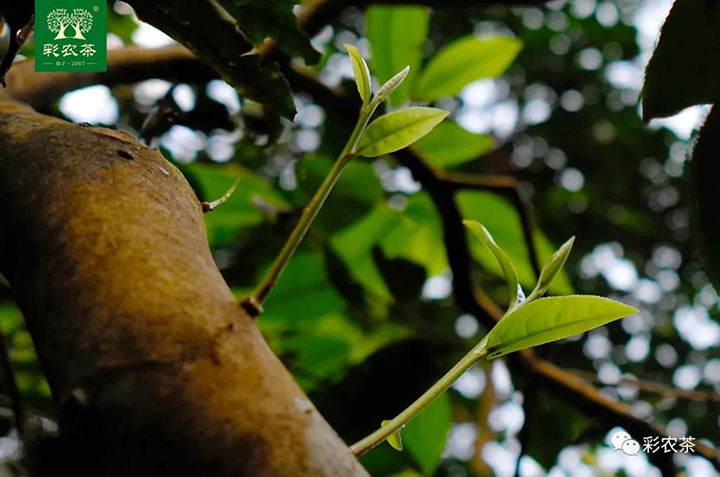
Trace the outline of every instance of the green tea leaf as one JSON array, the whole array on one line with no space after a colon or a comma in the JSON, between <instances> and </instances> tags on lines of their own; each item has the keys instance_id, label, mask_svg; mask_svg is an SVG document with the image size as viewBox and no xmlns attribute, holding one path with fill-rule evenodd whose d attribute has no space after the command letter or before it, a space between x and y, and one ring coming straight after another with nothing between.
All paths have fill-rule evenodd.
<instances>
[{"instance_id":1,"label":"green tea leaf","mask_svg":"<svg viewBox=\"0 0 720 477\"><path fill-rule=\"evenodd\" d=\"M371 81L368 67L359 50L354 46L346 44L344 46L350 56L356 84L359 93L362 99L364 104L366 104L370 101L371 93Z\"/></svg>"},{"instance_id":2,"label":"green tea leaf","mask_svg":"<svg viewBox=\"0 0 720 477\"><path fill-rule=\"evenodd\" d=\"M373 101L374 104L379 104L392 94L396 89L402 85L404 81L410 70L410 66L407 66L390 79L380 88Z\"/></svg>"},{"instance_id":3,"label":"green tea leaf","mask_svg":"<svg viewBox=\"0 0 720 477\"><path fill-rule=\"evenodd\" d=\"M374 5L367 9L365 18L366 24L366 33L370 46L373 72L381 83L387 82L398 71L407 65L410 65L410 74L406 81L397 87L396 91L390 99L391 104L397 106L403 104L408 100L410 87L420 67L422 59L422 47L427 37L429 18L429 11L427 7L415 6L396 6Z\"/></svg>"},{"instance_id":4,"label":"green tea leaf","mask_svg":"<svg viewBox=\"0 0 720 477\"><path fill-rule=\"evenodd\" d=\"M392 112L377 119L368 126L359 143L357 153L366 157L374 157L394 152L411 144L428 133L448 115L447 111L434 108L422 107L412 107L406 109Z\"/></svg>"},{"instance_id":5,"label":"green tea leaf","mask_svg":"<svg viewBox=\"0 0 720 477\"><path fill-rule=\"evenodd\" d=\"M532 289L536 285L537 277L531 264L526 241L518 212L511 202L490 192L471 190L463 190L456 193L456 200L464 218L474 220L481 223L492 232L495 240L503 245L503 249L510 258L516 271L520 284L528 289ZM480 243L473 241L470 245L472 254L480 263L483 268L494 275L502 277L503 273L492 254ZM549 259L557 249L541 230L533 229L533 240L541 263ZM561 270L551 284L549 291L556 295L565 295L573 293L573 289L565 271Z\"/></svg>"},{"instance_id":6,"label":"green tea leaf","mask_svg":"<svg viewBox=\"0 0 720 477\"><path fill-rule=\"evenodd\" d=\"M395 449L399 451L403 451L403 446L401 432L402 427L396 431L386 438L387 442ZM385 426L392 421L388 420L383 420L381 423L381 427Z\"/></svg>"},{"instance_id":7,"label":"green tea leaf","mask_svg":"<svg viewBox=\"0 0 720 477\"><path fill-rule=\"evenodd\" d=\"M575 237L571 237L568 241L563 244L551 257L542 269L537 284L529 297L538 298L544 295L553 279L563 267L569 255L574 243Z\"/></svg>"},{"instance_id":8,"label":"green tea leaf","mask_svg":"<svg viewBox=\"0 0 720 477\"><path fill-rule=\"evenodd\" d=\"M432 101L443 97L457 94L470 82L485 78L492 78L500 76L512 62L522 47L522 43L516 39L507 37L480 38L473 36L469 36L458 40L442 49L432 58L420 77L415 89L414 99L421 101Z\"/></svg>"},{"instance_id":9,"label":"green tea leaf","mask_svg":"<svg viewBox=\"0 0 720 477\"><path fill-rule=\"evenodd\" d=\"M485 339L488 352L488 359L493 359L511 352L566 338L595 328L615 320L637 313L637 309L619 302L604 297L581 295L571 295L567 296L542 298L520 306L505 316L488 334Z\"/></svg>"},{"instance_id":10,"label":"green tea leaf","mask_svg":"<svg viewBox=\"0 0 720 477\"><path fill-rule=\"evenodd\" d=\"M700 0L676 0L661 31L660 39L646 70L642 101L643 119L647 121L654 118L672 115L687 107L698 104L715 102L720 96L720 64L717 60L720 49L720 3Z\"/></svg>"},{"instance_id":11,"label":"green tea leaf","mask_svg":"<svg viewBox=\"0 0 720 477\"><path fill-rule=\"evenodd\" d=\"M403 430L403 443L406 450L418 464L424 475L428 476L435 475L435 471L440 463L450 429L452 425L452 414L450 398L447 393L443 393L410 421L406 425Z\"/></svg>"},{"instance_id":12,"label":"green tea leaf","mask_svg":"<svg viewBox=\"0 0 720 477\"><path fill-rule=\"evenodd\" d=\"M433 164L446 167L456 166L476 159L491 149L494 143L493 138L489 135L472 133L463 128L453 121L447 120L438 125L433 131L415 143L411 148L419 155Z\"/></svg>"},{"instance_id":13,"label":"green tea leaf","mask_svg":"<svg viewBox=\"0 0 720 477\"><path fill-rule=\"evenodd\" d=\"M508 287L509 301L508 306L511 307L516 304L518 293L518 278L512 263L507 255L495 242L488 230L481 224L475 221L469 220L462 221L466 227L473 232L473 234L481 240L494 255L503 272Z\"/></svg>"}]
</instances>

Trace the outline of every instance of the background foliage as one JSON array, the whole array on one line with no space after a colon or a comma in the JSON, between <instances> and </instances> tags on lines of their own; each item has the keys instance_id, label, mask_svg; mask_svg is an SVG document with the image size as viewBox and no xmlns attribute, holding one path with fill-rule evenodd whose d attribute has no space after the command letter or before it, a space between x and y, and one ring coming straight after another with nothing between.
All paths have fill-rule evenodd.
<instances>
[{"instance_id":1,"label":"background foliage","mask_svg":"<svg viewBox=\"0 0 720 477\"><path fill-rule=\"evenodd\" d=\"M246 40L257 46L267 36L292 31L279 41L283 54L319 63L304 72L355 101L356 93L343 43L354 44L366 55L380 84L409 63L411 73L388 107L418 101L451 110L451 117L411 150L443 174L513 175L532 216L534 242L542 260L571 235L578 236L565 273L552 283L551 294L576 292L614 297L642 309L640 314L582 336L538 349L538 354L597 382L605 395L631 404L636 414L663 422L673 436L691 435L720 445L720 364L717 296L703 268L690 230L691 196L686 165L689 133L671 122L644 124L638 106L642 76L659 24L647 28L647 17L661 17L671 7L668 2L554 1L543 7L430 9L422 6L371 6L365 11L349 6L313 37L312 44L292 28L291 4L273 1L272 13L257 2L220 2L246 19ZM441 221L431 197L392 156L352 161L269 300L259 323L264 335L329 421L348 442L362 437L416 398L485 333L476 319L459 308L453 297ZM151 132L152 142L186 174L201 200L215 200L239 177L239 188L227 203L206 216L209 240L219 267L239 297L256 284L289 233L298 214L329 169L354 119L304 90L284 99L279 86L269 108L239 95L221 80L191 85L151 80L110 90L100 85L66 95L47 111L77 122L88 121L140 133L148 113L163 100L179 112L175 123ZM398 453L385 443L361 459L372 475L514 475L520 453L519 475L607 473L646 476L658 473L644 455L627 458L608 447L608 434L616 424L582 412L566 399L528 381L498 360L468 373L403 431L406 452ZM517 205L505 192L484 189L460 191L455 197L463 218L481 221L513 260L526 293L536 277ZM8 342L23 397L50 424L54 411L27 334L7 289L1 289L0 324ZM116 1L110 17L110 44L158 45L169 40L147 24L139 26L128 5ZM508 297L498 264L479 242L471 241L477 282L487 297L502 304ZM686 84L698 96L647 107L651 116L667 114L718 95ZM678 455L675 463L691 475L714 475L711 465L699 457ZM0 451L11 462L17 440L7 424Z\"/></svg>"}]
</instances>

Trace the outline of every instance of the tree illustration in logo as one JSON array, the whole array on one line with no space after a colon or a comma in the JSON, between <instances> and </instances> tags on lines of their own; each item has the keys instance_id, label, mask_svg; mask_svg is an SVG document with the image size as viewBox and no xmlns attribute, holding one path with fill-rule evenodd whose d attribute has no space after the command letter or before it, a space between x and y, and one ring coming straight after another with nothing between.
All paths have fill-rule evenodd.
<instances>
[{"instance_id":1,"label":"tree illustration in logo","mask_svg":"<svg viewBox=\"0 0 720 477\"><path fill-rule=\"evenodd\" d=\"M68 38L65 34L65 30L70 24L71 18L66 9L62 8L58 8L51 11L47 16L47 22L48 30L53 33L56 33L55 40L64 39Z\"/></svg>"},{"instance_id":2,"label":"tree illustration in logo","mask_svg":"<svg viewBox=\"0 0 720 477\"><path fill-rule=\"evenodd\" d=\"M47 24L49 32L56 33L54 40L67 39L69 38L83 40L87 39L83 34L88 32L92 29L93 23L93 16L88 10L80 8L74 8L71 15L65 8L58 8L52 10L47 16ZM71 37L66 36L66 30L70 25L75 31L75 35Z\"/></svg>"},{"instance_id":3,"label":"tree illustration in logo","mask_svg":"<svg viewBox=\"0 0 720 477\"><path fill-rule=\"evenodd\" d=\"M70 19L70 23L75 30L76 34L71 38L84 40L85 38L83 34L88 32L92 29L93 23L93 16L88 10L80 8L74 8Z\"/></svg>"}]
</instances>

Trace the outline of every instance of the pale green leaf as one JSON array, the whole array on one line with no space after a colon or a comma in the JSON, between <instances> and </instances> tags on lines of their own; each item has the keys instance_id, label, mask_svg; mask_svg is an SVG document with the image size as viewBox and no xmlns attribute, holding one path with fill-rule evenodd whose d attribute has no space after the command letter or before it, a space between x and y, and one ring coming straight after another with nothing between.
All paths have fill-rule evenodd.
<instances>
[{"instance_id":1,"label":"pale green leaf","mask_svg":"<svg viewBox=\"0 0 720 477\"><path fill-rule=\"evenodd\" d=\"M370 101L371 93L371 81L368 67L359 50L354 46L346 44L344 46L350 56L356 84L359 93L362 99L364 104L366 104Z\"/></svg>"},{"instance_id":2,"label":"pale green leaf","mask_svg":"<svg viewBox=\"0 0 720 477\"><path fill-rule=\"evenodd\" d=\"M456 195L456 200L464 218L478 221L491 231L495 240L503 245L503 249L510 258L516 271L520 284L531 290L536 285L537 277L532 267L520 217L515 206L508 200L490 192L471 190L461 190ZM483 269L497 276L503 277L502 271L495 259L485 246L473 240L470 244L472 254L480 263ZM533 233L533 239L537 252L539 260L543 263L550 258L557 249L540 229L534 228ZM552 282L549 289L552 294L559 295L573 294L573 290L565 270L561 270Z\"/></svg>"},{"instance_id":3,"label":"pale green leaf","mask_svg":"<svg viewBox=\"0 0 720 477\"><path fill-rule=\"evenodd\" d=\"M396 431L388 436L386 440L393 448L399 451L403 451L403 446L401 432L402 427ZM383 420L381 423L381 427L383 427L392 421L388 420Z\"/></svg>"},{"instance_id":4,"label":"pale green leaf","mask_svg":"<svg viewBox=\"0 0 720 477\"><path fill-rule=\"evenodd\" d=\"M496 243L491 235L485 227L478 222L470 220L464 220L463 222L466 227L473 232L473 234L481 240L494 255L502 270L507 283L509 298L508 306L511 307L516 304L518 292L518 278L512 263L507 255Z\"/></svg>"},{"instance_id":5,"label":"pale green leaf","mask_svg":"<svg viewBox=\"0 0 720 477\"><path fill-rule=\"evenodd\" d=\"M410 66L407 66L390 79L381 87L373 100L373 104L379 104L383 101L395 91L404 81L410 70Z\"/></svg>"},{"instance_id":6,"label":"pale green leaf","mask_svg":"<svg viewBox=\"0 0 720 477\"><path fill-rule=\"evenodd\" d=\"M615 320L637 313L635 308L604 297L581 295L571 295L567 296L542 298L520 306L503 318L490 332L485 339L489 359L493 359L511 352L566 338L598 327Z\"/></svg>"},{"instance_id":7,"label":"pale green leaf","mask_svg":"<svg viewBox=\"0 0 720 477\"><path fill-rule=\"evenodd\" d=\"M422 107L413 107L392 112L377 119L368 126L359 143L357 153L366 157L374 157L394 152L411 144L428 133L448 115L447 111L434 108Z\"/></svg>"},{"instance_id":8,"label":"pale green leaf","mask_svg":"<svg viewBox=\"0 0 720 477\"><path fill-rule=\"evenodd\" d=\"M478 158L490 150L493 146L494 142L491 136L484 134L476 134L466 130L453 121L447 120L438 125L433 131L415 143L411 148L419 155L435 165L447 167L456 166Z\"/></svg>"},{"instance_id":9,"label":"pale green leaf","mask_svg":"<svg viewBox=\"0 0 720 477\"><path fill-rule=\"evenodd\" d=\"M369 42L374 73L381 83L387 82L398 71L407 65L410 65L410 74L406 81L400 85L390 99L391 104L398 106L408 101L410 88L420 67L422 59L422 48L427 36L429 20L429 11L427 7L407 5L397 6L374 5L367 9L365 18L366 28L366 35Z\"/></svg>"},{"instance_id":10,"label":"pale green leaf","mask_svg":"<svg viewBox=\"0 0 720 477\"><path fill-rule=\"evenodd\" d=\"M479 38L475 36L470 36L458 40L445 47L435 54L423 72L415 88L415 99L422 101L432 101L443 97L457 94L470 82L485 78L492 78L500 76L512 62L522 47L522 43L516 39L508 37Z\"/></svg>"},{"instance_id":11,"label":"pale green leaf","mask_svg":"<svg viewBox=\"0 0 720 477\"><path fill-rule=\"evenodd\" d=\"M575 237L572 237L562 245L551 257L542 269L536 286L530 296L534 298L539 298L546 292L550 284L559 271L562 269L569 255L574 243Z\"/></svg>"}]
</instances>

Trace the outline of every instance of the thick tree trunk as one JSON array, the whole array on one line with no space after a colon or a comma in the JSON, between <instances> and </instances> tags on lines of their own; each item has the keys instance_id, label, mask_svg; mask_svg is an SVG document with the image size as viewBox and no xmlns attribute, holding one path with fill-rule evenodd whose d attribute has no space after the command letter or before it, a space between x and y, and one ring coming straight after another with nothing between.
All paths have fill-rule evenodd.
<instances>
[{"instance_id":1,"label":"thick tree trunk","mask_svg":"<svg viewBox=\"0 0 720 477\"><path fill-rule=\"evenodd\" d=\"M208 248L200 203L182 175L156 151L145 148L126 133L100 128L75 126L40 114L0 93L0 269L9 281L24 314L61 415L61 434L67 459L73 464L75 475L140 476L352 476L367 475L337 435L322 418L266 344L253 321L241 311L215 265Z\"/></svg>"}]
</instances>

